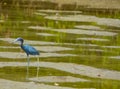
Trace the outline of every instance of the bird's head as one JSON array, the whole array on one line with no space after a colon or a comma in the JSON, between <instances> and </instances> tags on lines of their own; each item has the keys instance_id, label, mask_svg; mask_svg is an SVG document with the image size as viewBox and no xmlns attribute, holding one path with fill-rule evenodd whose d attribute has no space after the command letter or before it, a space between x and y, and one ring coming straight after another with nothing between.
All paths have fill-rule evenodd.
<instances>
[{"instance_id":1,"label":"bird's head","mask_svg":"<svg viewBox=\"0 0 120 89\"><path fill-rule=\"evenodd\" d=\"M13 41L16 42L20 42L20 44L23 44L24 41L23 38L19 37Z\"/></svg>"}]
</instances>

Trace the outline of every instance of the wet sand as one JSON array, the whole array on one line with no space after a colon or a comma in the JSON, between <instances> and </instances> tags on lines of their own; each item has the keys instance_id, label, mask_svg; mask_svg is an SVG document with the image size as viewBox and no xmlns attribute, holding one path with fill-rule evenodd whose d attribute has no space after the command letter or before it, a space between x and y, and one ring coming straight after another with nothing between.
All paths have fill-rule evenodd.
<instances>
[{"instance_id":1,"label":"wet sand","mask_svg":"<svg viewBox=\"0 0 120 89\"><path fill-rule=\"evenodd\" d=\"M77 38L77 40L81 40L90 41L103 41L101 42L110 41L108 39L96 38Z\"/></svg>"},{"instance_id":2,"label":"wet sand","mask_svg":"<svg viewBox=\"0 0 120 89\"><path fill-rule=\"evenodd\" d=\"M56 84L57 85L50 85L44 84L40 84L33 82L20 82L8 80L2 79L0 79L0 89L79 89L77 88L63 87L60 86ZM94 88L78 88L81 89L96 89Z\"/></svg>"},{"instance_id":3,"label":"wet sand","mask_svg":"<svg viewBox=\"0 0 120 89\"><path fill-rule=\"evenodd\" d=\"M117 35L117 33L105 31L97 31L89 30L75 29L52 29L55 31L67 33L72 34L81 34L90 35L103 36L113 36Z\"/></svg>"},{"instance_id":4,"label":"wet sand","mask_svg":"<svg viewBox=\"0 0 120 89\"><path fill-rule=\"evenodd\" d=\"M56 20L57 22L57 20L60 21L69 21L82 22L94 22L98 24L99 25L104 25L109 26L120 27L120 20L119 19L105 18L100 18L95 16L89 15L73 15L59 16L59 17L55 15L51 16L45 16L46 19Z\"/></svg>"},{"instance_id":5,"label":"wet sand","mask_svg":"<svg viewBox=\"0 0 120 89\"><path fill-rule=\"evenodd\" d=\"M97 26L87 25L76 25L75 28L82 29L95 30L103 30L103 29Z\"/></svg>"},{"instance_id":6,"label":"wet sand","mask_svg":"<svg viewBox=\"0 0 120 89\"><path fill-rule=\"evenodd\" d=\"M33 78L29 78L29 80L37 82L51 82L49 83L54 82L91 82L88 80L84 79L70 76L42 76L44 77L39 77L35 78L37 77Z\"/></svg>"},{"instance_id":7,"label":"wet sand","mask_svg":"<svg viewBox=\"0 0 120 89\"><path fill-rule=\"evenodd\" d=\"M19 82L13 81L2 79L0 79L0 89L74 89L76 88L63 87L57 86L47 85L43 84L39 84L32 82Z\"/></svg>"}]
</instances>

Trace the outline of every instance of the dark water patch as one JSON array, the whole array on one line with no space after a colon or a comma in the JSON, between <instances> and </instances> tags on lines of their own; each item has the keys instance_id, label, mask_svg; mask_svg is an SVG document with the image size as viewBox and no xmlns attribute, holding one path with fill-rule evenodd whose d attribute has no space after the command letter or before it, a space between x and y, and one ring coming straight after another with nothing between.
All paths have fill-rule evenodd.
<instances>
[{"instance_id":1,"label":"dark water patch","mask_svg":"<svg viewBox=\"0 0 120 89\"><path fill-rule=\"evenodd\" d=\"M40 1L36 0L38 1L32 0L34 1L24 0L25 1L17 0L6 0L2 1L1 7L3 8L7 8L8 6L12 8L16 7L20 8L24 8L35 9L39 9L37 8L41 9L39 8L44 9L42 8L46 9L50 8L48 9L52 8L50 9L56 8L57 4L55 3L54 3L47 1ZM6 3L6 5L3 4Z\"/></svg>"}]
</instances>

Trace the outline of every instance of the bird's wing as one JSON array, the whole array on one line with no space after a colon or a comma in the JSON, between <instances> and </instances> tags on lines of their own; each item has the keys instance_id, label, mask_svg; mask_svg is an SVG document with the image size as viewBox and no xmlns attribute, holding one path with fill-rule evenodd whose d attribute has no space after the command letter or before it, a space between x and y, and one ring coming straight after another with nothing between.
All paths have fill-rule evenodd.
<instances>
[{"instance_id":1,"label":"bird's wing","mask_svg":"<svg viewBox=\"0 0 120 89\"><path fill-rule=\"evenodd\" d=\"M34 55L39 55L39 52L33 47L29 45L25 45L24 44L23 49L27 54Z\"/></svg>"}]
</instances>

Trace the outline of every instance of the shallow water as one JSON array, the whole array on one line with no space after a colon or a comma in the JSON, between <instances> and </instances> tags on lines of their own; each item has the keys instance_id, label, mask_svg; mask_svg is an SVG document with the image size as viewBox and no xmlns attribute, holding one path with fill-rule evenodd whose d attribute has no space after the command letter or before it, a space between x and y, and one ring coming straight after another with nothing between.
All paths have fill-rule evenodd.
<instances>
[{"instance_id":1,"label":"shallow water","mask_svg":"<svg viewBox=\"0 0 120 89\"><path fill-rule=\"evenodd\" d=\"M25 53L15 52L0 52L0 57L5 58L18 59L22 58L26 58L27 57ZM78 55L70 54L63 54L59 53L61 54L57 53L40 53L41 57L40 55L40 59L42 56L43 58L46 57L59 57L72 56L76 56ZM36 57L34 56L29 56L32 57ZM6 56L6 54L7 54L7 55Z\"/></svg>"},{"instance_id":2,"label":"shallow water","mask_svg":"<svg viewBox=\"0 0 120 89\"><path fill-rule=\"evenodd\" d=\"M36 9L31 7L27 8L20 8L19 5L15 8L11 7L8 12L8 7L7 7L0 11L0 70L0 87L7 89L12 88L12 89L39 89L39 87L42 89L106 89L110 88L114 89L118 89L120 85L120 58L119 54L120 50L120 41L119 43L120 37L120 20L111 18L100 17L96 17L96 15L86 15L81 11L60 10L44 9ZM24 38L24 43L35 47L40 53L39 57L40 61L38 64L36 61L36 56L30 56L29 80L26 80L26 68L27 64L26 55L20 48L18 43L12 43L18 36ZM39 73L37 77L36 76L37 69L36 69L39 64ZM21 85L25 85L22 88ZM33 88L30 86L34 86Z\"/></svg>"},{"instance_id":3,"label":"shallow water","mask_svg":"<svg viewBox=\"0 0 120 89\"><path fill-rule=\"evenodd\" d=\"M55 36L57 35L45 33L37 33L37 35L44 36Z\"/></svg>"},{"instance_id":4,"label":"shallow water","mask_svg":"<svg viewBox=\"0 0 120 89\"><path fill-rule=\"evenodd\" d=\"M75 64L73 63L60 63L46 62L40 62L39 65L41 67L45 67L57 69L63 71L70 72L70 73L83 75L96 78L111 79L116 80L120 80L120 72L118 71L109 70L96 68L88 66ZM1 62L1 63L0 67L11 66L15 67L16 66L25 66L26 64L25 62L21 63L17 62L8 62L10 63L5 62ZM31 66L37 67L37 62L34 62L29 65Z\"/></svg>"}]
</instances>

